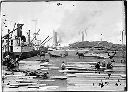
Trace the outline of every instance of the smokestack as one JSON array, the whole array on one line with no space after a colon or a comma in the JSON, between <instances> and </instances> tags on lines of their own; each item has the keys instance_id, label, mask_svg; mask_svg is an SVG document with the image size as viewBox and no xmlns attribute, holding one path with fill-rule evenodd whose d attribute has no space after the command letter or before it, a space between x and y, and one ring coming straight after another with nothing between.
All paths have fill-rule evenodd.
<instances>
[{"instance_id":1,"label":"smokestack","mask_svg":"<svg viewBox=\"0 0 128 92\"><path fill-rule=\"evenodd\" d=\"M101 43L102 41L102 33L101 35Z\"/></svg>"},{"instance_id":2,"label":"smokestack","mask_svg":"<svg viewBox=\"0 0 128 92\"><path fill-rule=\"evenodd\" d=\"M28 42L30 45L30 31L29 29L28 36Z\"/></svg>"},{"instance_id":3,"label":"smokestack","mask_svg":"<svg viewBox=\"0 0 128 92\"><path fill-rule=\"evenodd\" d=\"M53 45L56 46L57 46L57 32L53 31Z\"/></svg>"},{"instance_id":4,"label":"smokestack","mask_svg":"<svg viewBox=\"0 0 128 92\"><path fill-rule=\"evenodd\" d=\"M82 43L84 40L84 32L82 32Z\"/></svg>"},{"instance_id":5,"label":"smokestack","mask_svg":"<svg viewBox=\"0 0 128 92\"><path fill-rule=\"evenodd\" d=\"M122 45L123 43L123 30L122 32Z\"/></svg>"},{"instance_id":6,"label":"smokestack","mask_svg":"<svg viewBox=\"0 0 128 92\"><path fill-rule=\"evenodd\" d=\"M125 35L125 31L123 29L122 34L122 44L125 44L126 36Z\"/></svg>"},{"instance_id":7,"label":"smokestack","mask_svg":"<svg viewBox=\"0 0 128 92\"><path fill-rule=\"evenodd\" d=\"M20 37L22 36L22 26L25 24L17 24L17 36Z\"/></svg>"}]
</instances>

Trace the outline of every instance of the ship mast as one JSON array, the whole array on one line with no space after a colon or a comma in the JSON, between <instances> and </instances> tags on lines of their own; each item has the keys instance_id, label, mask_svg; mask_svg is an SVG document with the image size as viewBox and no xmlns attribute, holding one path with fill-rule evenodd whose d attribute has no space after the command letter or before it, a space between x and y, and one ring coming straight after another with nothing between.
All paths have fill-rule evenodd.
<instances>
[{"instance_id":1,"label":"ship mast","mask_svg":"<svg viewBox=\"0 0 128 92\"><path fill-rule=\"evenodd\" d=\"M34 34L35 38L34 36L35 40L37 40L36 35L39 35L36 33L37 21L39 20L36 19L31 21L35 22L35 33Z\"/></svg>"}]
</instances>

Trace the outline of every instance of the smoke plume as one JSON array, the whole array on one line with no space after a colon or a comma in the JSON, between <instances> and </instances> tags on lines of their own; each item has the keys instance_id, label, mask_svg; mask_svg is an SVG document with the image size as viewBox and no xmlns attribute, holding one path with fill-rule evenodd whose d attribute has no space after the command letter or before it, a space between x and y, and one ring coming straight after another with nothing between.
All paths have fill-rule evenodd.
<instances>
[{"instance_id":1,"label":"smoke plume","mask_svg":"<svg viewBox=\"0 0 128 92\"><path fill-rule=\"evenodd\" d=\"M81 31L85 31L85 29L91 25L95 25L94 24L90 24L91 20L93 20L96 16L100 16L101 12L101 9L96 5L98 4L94 2L90 3L91 2L87 3L88 2L84 3L80 2L82 3L78 3L73 7L75 7L74 10L70 11L72 10L68 10L66 12L65 10L64 17L60 26L57 31L58 35L61 37L62 43L68 42L67 43L71 42L71 38L73 42L73 38L75 42L76 41L81 41L81 39L80 35ZM83 6L87 6L86 8Z\"/></svg>"}]
</instances>

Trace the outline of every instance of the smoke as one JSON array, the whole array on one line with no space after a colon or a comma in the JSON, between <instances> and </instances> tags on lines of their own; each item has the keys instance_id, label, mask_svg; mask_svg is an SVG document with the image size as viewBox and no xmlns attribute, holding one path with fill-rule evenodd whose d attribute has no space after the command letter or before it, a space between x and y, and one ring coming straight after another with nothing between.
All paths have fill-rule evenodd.
<instances>
[{"instance_id":1,"label":"smoke","mask_svg":"<svg viewBox=\"0 0 128 92\"><path fill-rule=\"evenodd\" d=\"M58 35L61 37L62 44L63 43L67 42L66 43L77 41L79 41L77 40L81 41L81 39L80 35L81 31L85 31L86 28L89 28L86 31L90 28L88 27L94 27L95 24L91 23L91 22L95 17L100 16L102 11L101 10L97 5L97 3L95 2L88 2L90 3L86 2L87 3L83 2L85 3L81 2L79 2L73 7L75 7L74 10L66 10L64 14L64 17L59 28L57 30ZM85 7L86 5L86 9Z\"/></svg>"}]
</instances>

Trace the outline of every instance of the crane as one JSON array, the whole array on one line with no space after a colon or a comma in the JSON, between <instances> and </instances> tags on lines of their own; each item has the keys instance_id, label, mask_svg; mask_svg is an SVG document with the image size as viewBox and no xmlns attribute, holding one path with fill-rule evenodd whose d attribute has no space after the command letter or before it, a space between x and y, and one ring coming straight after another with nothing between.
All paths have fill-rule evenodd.
<instances>
[{"instance_id":1,"label":"crane","mask_svg":"<svg viewBox=\"0 0 128 92\"><path fill-rule=\"evenodd\" d=\"M39 32L34 33L35 35L33 39L31 41L32 43L33 41L36 37L36 35L40 32L40 28L38 31Z\"/></svg>"},{"instance_id":2,"label":"crane","mask_svg":"<svg viewBox=\"0 0 128 92\"><path fill-rule=\"evenodd\" d=\"M14 31L18 29L17 27L15 30L15 26L16 24L15 22L13 30L1 38L5 38L10 36L8 35L14 32Z\"/></svg>"},{"instance_id":3,"label":"crane","mask_svg":"<svg viewBox=\"0 0 128 92\"><path fill-rule=\"evenodd\" d=\"M45 39L45 40L42 41L40 45L44 43L42 42L46 42L44 41L49 37L48 35Z\"/></svg>"},{"instance_id":4,"label":"crane","mask_svg":"<svg viewBox=\"0 0 128 92\"><path fill-rule=\"evenodd\" d=\"M46 43L52 39L52 36L51 38L42 44L42 45L46 45L44 44Z\"/></svg>"}]
</instances>

